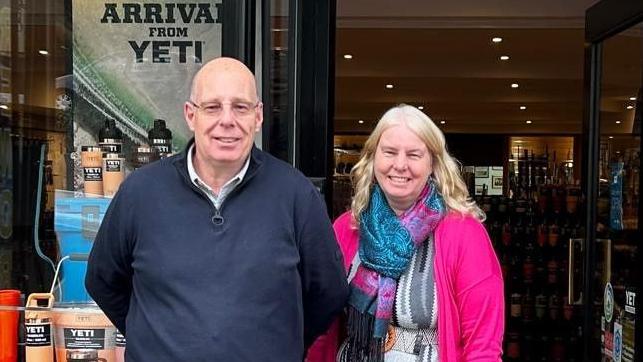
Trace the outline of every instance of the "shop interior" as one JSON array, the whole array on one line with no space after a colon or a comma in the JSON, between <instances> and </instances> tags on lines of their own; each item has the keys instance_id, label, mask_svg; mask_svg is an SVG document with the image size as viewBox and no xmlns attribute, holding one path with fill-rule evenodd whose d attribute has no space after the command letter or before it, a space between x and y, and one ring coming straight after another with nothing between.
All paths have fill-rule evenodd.
<instances>
[{"instance_id":1,"label":"shop interior","mask_svg":"<svg viewBox=\"0 0 643 362\"><path fill-rule=\"evenodd\" d=\"M362 146L381 115L389 108L400 103L410 104L425 112L445 134L449 151L460 161L470 193L487 214L485 224L503 269L506 301L505 360L582 361L580 307L569 300L568 274L580 274L578 259L570 265L570 239L584 238L582 180L585 97L584 90L584 13L595 1L587 0L561 3L504 3L502 8L483 10L473 2L460 3L407 1L400 7L378 0L360 8L360 1L338 4L337 14L334 142L333 215L339 215L350 206L351 185L350 170L359 159ZM639 173L640 167L640 107L643 46L643 26L639 25L605 42L604 51L600 111L600 142L598 222L604 236L616 245L611 255L612 262L630 266L637 252L637 243L631 239L638 228ZM610 176L615 163L624 170L622 232L609 232ZM619 294L633 277L631 267L613 271L611 276ZM601 308L596 308L596 323L600 323ZM602 306L602 293L594 304Z\"/></svg>"}]
</instances>

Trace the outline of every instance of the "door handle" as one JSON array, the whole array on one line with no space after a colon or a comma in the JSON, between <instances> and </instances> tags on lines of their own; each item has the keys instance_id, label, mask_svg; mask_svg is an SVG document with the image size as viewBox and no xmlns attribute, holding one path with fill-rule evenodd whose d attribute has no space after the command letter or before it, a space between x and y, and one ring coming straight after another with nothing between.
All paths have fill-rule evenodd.
<instances>
[{"instance_id":1,"label":"door handle","mask_svg":"<svg viewBox=\"0 0 643 362\"><path fill-rule=\"evenodd\" d=\"M602 285L604 286L611 281L611 270L612 248L612 239L596 239L597 243L601 243L603 246L603 254L604 260L603 269L603 276Z\"/></svg>"},{"instance_id":2,"label":"door handle","mask_svg":"<svg viewBox=\"0 0 643 362\"><path fill-rule=\"evenodd\" d=\"M580 251L582 252L584 247L584 239L580 238L569 238L568 253L568 304L573 305L582 305L582 291L579 295L579 299L574 298L574 287L575 253L575 246L577 243L580 247Z\"/></svg>"}]
</instances>

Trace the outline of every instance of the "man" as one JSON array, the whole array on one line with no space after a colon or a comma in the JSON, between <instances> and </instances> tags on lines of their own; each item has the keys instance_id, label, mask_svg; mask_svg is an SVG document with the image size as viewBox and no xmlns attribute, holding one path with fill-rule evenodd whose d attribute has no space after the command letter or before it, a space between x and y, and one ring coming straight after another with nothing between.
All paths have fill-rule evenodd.
<instances>
[{"instance_id":1,"label":"man","mask_svg":"<svg viewBox=\"0 0 643 362\"><path fill-rule=\"evenodd\" d=\"M195 136L183 153L139 169L125 180L106 213L89 258L86 282L86 289L127 340L126 355L132 361L302 361L306 349L318 334L322 334L346 301L347 287L340 254L321 197L309 181L298 171L253 146L253 137L262 125L262 103L258 101L254 76L241 62L230 58L218 58L206 64L194 77L190 99L184 106L184 116Z\"/></svg>"}]
</instances>

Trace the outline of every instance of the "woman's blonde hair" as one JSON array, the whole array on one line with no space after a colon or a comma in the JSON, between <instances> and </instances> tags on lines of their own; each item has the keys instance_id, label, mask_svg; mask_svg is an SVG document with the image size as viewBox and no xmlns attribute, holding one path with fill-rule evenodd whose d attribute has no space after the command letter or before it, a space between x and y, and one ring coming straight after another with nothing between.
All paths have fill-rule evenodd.
<instances>
[{"instance_id":1,"label":"woman's blonde hair","mask_svg":"<svg viewBox=\"0 0 643 362\"><path fill-rule=\"evenodd\" d=\"M425 144L432 158L432 177L436 186L443 197L448 210L471 215L483 221L485 217L484 213L469 196L467 187L461 176L459 163L448 153L444 136L442 132L426 114L414 107L403 103L388 110L381 118L365 143L359 160L351 171L351 178L355 192L351 205L351 209L354 220L358 223L361 214L368 206L375 179L374 172L374 158L379 141L384 131L393 126L404 125L417 135Z\"/></svg>"}]
</instances>

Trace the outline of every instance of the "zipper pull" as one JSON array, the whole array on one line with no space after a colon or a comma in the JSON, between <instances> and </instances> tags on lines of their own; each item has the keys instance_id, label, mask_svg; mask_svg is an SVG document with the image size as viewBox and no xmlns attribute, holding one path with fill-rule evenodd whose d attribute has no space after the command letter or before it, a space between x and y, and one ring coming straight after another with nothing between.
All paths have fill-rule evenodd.
<instances>
[{"instance_id":1,"label":"zipper pull","mask_svg":"<svg viewBox=\"0 0 643 362\"><path fill-rule=\"evenodd\" d=\"M217 209L215 216L212 216L211 220L214 225L219 226L223 224L224 223L224 219L223 217Z\"/></svg>"}]
</instances>

